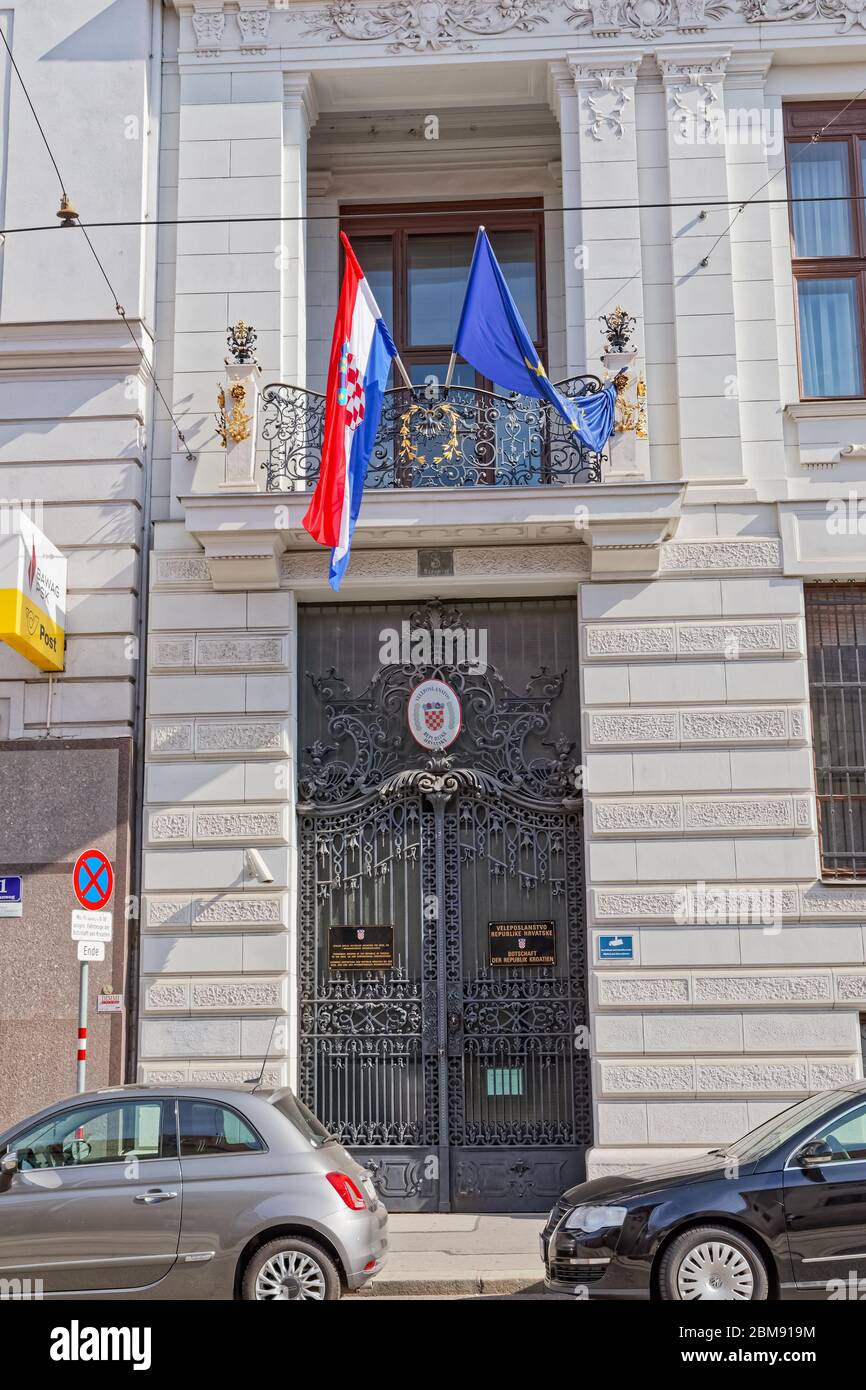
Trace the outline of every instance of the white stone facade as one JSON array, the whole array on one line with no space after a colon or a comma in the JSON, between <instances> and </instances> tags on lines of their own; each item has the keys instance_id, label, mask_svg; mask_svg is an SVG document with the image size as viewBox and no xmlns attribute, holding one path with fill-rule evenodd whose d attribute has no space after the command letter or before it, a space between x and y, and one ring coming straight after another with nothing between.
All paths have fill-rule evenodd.
<instances>
[{"instance_id":1,"label":"white stone facade","mask_svg":"<svg viewBox=\"0 0 866 1390\"><path fill-rule=\"evenodd\" d=\"M866 885L821 883L804 628L803 582L866 579L866 538L829 532L826 502L865 492L866 402L800 402L787 206L760 197L737 218L738 200L785 189L782 104L814 97L845 102L862 86L863 14L841 0L780 16L768 0L643 7L569 0L414 4L169 0L163 16L161 94L149 131L159 135L158 192L143 148L136 191L160 219L154 284L143 271L129 297L154 340L156 369L195 458L190 463L159 403L142 407L148 453L130 454L129 408L122 405L122 339L90 321L93 293L46 333L34 325L35 271L13 270L14 242L4 248L2 334L44 406L46 380L54 382L58 469L43 483L53 517L48 534L82 564L58 719L64 728L129 727L130 677L117 644L133 629L141 470L148 458L154 528L149 584L139 1074L151 1080L239 1080L267 1064L269 1077L293 1079L295 1038L297 605L328 599L326 556L312 551L300 526L305 494L267 495L259 467L249 488L229 488L213 417L228 324L243 318L258 330L259 379L322 388L338 287L337 214L351 204L536 196L544 202L549 376L599 371L600 317L621 301L632 315L648 402L648 438L618 440L603 482L591 486L376 492L365 501L341 601L428 598L431 581L418 578L418 546L454 547L454 575L435 581L443 597L573 595L580 642L595 1143L589 1169L596 1174L733 1138L805 1093L861 1076L860 1011L866 1011ZM0 692L26 730L40 720L43 683L0 654ZM680 137L722 112L728 129L754 111L768 138L706 143ZM34 474L32 431L5 427L0 463ZM83 366L62 370L68 339L100 343L100 394ZM596 939L612 929L634 936L633 960L599 960ZM32 217L9 169L5 222ZM243 849L257 847L273 878L265 885L250 874ZM184 225L185 217L273 219ZM437 116L439 139L424 141L424 116ZM95 489L93 455L110 460ZM760 917L768 893L779 921Z\"/></svg>"}]
</instances>

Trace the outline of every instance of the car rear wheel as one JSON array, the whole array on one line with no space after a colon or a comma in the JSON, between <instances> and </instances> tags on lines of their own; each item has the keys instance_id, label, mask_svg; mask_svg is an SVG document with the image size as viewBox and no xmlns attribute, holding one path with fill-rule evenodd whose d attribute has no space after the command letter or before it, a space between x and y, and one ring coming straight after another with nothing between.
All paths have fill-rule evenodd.
<instances>
[{"instance_id":1,"label":"car rear wheel","mask_svg":"<svg viewBox=\"0 0 866 1390\"><path fill-rule=\"evenodd\" d=\"M765 1263L755 1246L745 1237L723 1228L706 1226L691 1229L678 1236L665 1251L659 1267L659 1285L662 1299L678 1301L704 1300L767 1301L769 1282Z\"/></svg>"},{"instance_id":2,"label":"car rear wheel","mask_svg":"<svg viewBox=\"0 0 866 1390\"><path fill-rule=\"evenodd\" d=\"M275 1239L259 1249L252 1257L245 1270L242 1285L242 1298L249 1301L335 1301L340 1298L341 1286L338 1271L332 1259L316 1244L301 1238L289 1236Z\"/></svg>"}]
</instances>

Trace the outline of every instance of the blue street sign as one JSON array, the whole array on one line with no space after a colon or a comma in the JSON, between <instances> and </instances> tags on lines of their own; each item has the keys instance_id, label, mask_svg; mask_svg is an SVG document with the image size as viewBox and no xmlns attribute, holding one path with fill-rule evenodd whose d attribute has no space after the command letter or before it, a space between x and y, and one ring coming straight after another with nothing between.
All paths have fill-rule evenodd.
<instances>
[{"instance_id":1,"label":"blue street sign","mask_svg":"<svg viewBox=\"0 0 866 1390\"><path fill-rule=\"evenodd\" d=\"M599 939L599 959L610 959L629 960L633 959L633 936L615 934L613 935L602 935Z\"/></svg>"},{"instance_id":2,"label":"blue street sign","mask_svg":"<svg viewBox=\"0 0 866 1390\"><path fill-rule=\"evenodd\" d=\"M21 876L0 875L0 917L19 917L23 915L22 896L23 881Z\"/></svg>"}]
</instances>

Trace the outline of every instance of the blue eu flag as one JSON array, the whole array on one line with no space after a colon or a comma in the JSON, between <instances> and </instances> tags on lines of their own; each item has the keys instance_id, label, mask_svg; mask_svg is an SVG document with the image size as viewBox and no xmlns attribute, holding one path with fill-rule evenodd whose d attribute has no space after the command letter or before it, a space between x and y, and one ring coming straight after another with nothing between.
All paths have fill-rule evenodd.
<instances>
[{"instance_id":1,"label":"blue eu flag","mask_svg":"<svg viewBox=\"0 0 866 1390\"><path fill-rule=\"evenodd\" d=\"M600 452L612 433L616 390L611 382L598 392L573 402L564 398L549 380L506 282L485 231L482 226L478 232L454 350L484 376L509 390L550 402L586 447Z\"/></svg>"}]
</instances>

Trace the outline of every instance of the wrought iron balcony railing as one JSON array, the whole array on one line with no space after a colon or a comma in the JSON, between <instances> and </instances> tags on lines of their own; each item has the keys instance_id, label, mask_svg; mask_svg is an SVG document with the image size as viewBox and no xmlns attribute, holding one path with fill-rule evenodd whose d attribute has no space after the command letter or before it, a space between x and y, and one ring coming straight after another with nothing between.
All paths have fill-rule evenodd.
<instances>
[{"instance_id":1,"label":"wrought iron balcony railing","mask_svg":"<svg viewBox=\"0 0 866 1390\"><path fill-rule=\"evenodd\" d=\"M367 487L379 489L434 487L517 486L600 482L603 457L576 442L563 419L544 402L519 395L508 396L461 386L447 390L422 386L412 389L403 387L387 391L367 478ZM275 382L262 389L262 436L268 447L266 467L268 491L300 490L313 486L319 474L326 397L319 393ZM572 400L598 391L603 383L595 376L577 376L557 385L561 393Z\"/></svg>"}]
</instances>

